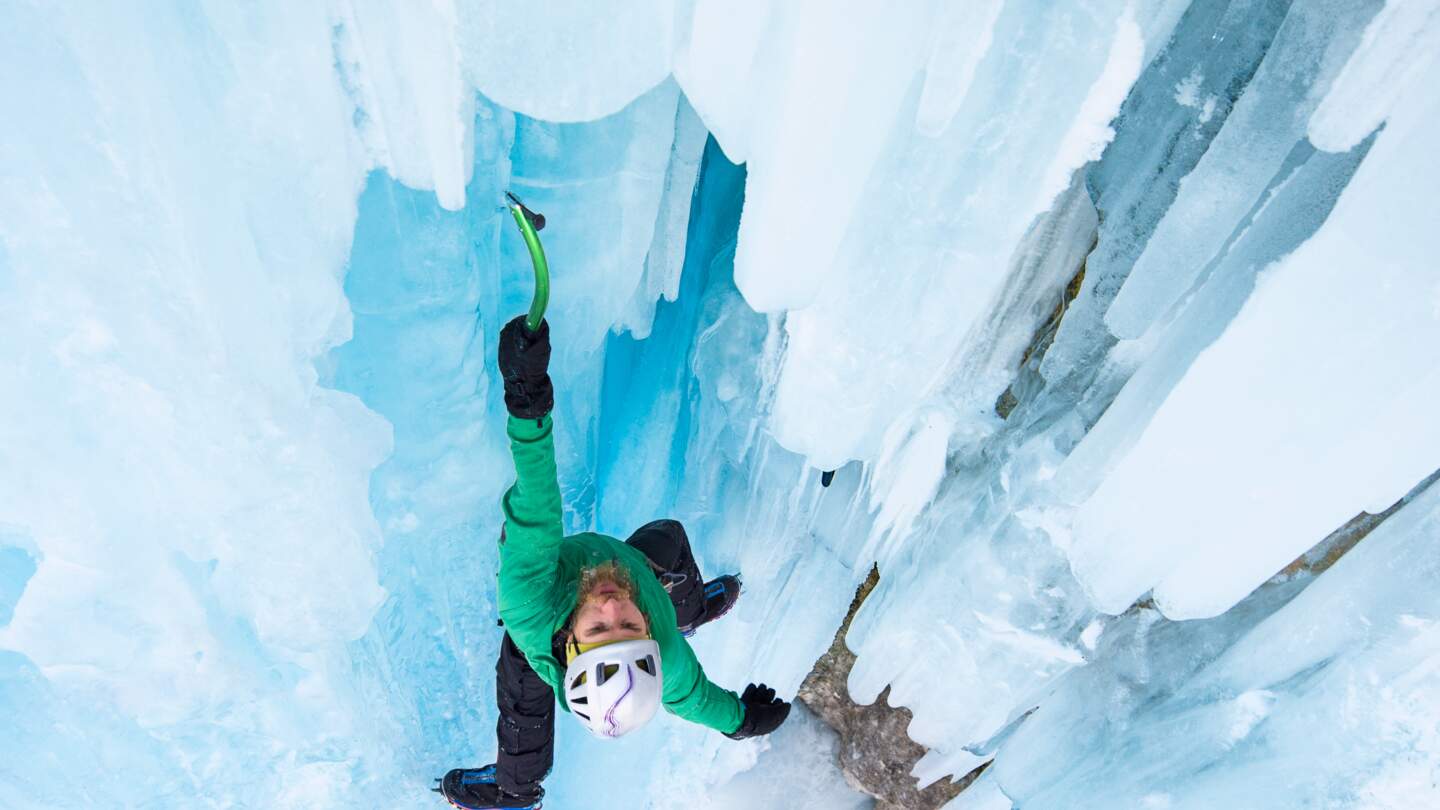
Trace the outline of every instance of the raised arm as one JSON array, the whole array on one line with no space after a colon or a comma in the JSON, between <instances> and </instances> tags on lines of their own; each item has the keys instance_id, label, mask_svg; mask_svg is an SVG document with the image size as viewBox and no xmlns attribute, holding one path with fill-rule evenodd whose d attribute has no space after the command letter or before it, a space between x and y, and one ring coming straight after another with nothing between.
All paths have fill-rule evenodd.
<instances>
[{"instance_id":1,"label":"raised arm","mask_svg":"<svg viewBox=\"0 0 1440 810\"><path fill-rule=\"evenodd\" d=\"M548 414L536 420L509 417L507 430L516 471L516 480L504 497L502 504L505 519L504 538L501 547L501 608L529 601L555 578L558 550L563 535L561 519L562 510L557 478L551 418Z\"/></svg>"},{"instance_id":2,"label":"raised arm","mask_svg":"<svg viewBox=\"0 0 1440 810\"><path fill-rule=\"evenodd\" d=\"M557 554L563 534L561 500L558 485L550 411L553 406L553 390L548 373L550 350L547 322L532 334L525 326L523 317L517 317L501 330L499 345L499 365L505 388L505 401L509 416L507 427L517 480L505 495L502 506L505 518L501 555L499 606L502 614L516 619L544 605L555 585Z\"/></svg>"}]
</instances>

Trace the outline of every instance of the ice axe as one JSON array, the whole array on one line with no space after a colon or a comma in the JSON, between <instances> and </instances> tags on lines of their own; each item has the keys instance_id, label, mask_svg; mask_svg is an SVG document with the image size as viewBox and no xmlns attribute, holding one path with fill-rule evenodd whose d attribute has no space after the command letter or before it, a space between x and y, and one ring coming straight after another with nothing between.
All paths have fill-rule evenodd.
<instances>
[{"instance_id":1,"label":"ice axe","mask_svg":"<svg viewBox=\"0 0 1440 810\"><path fill-rule=\"evenodd\" d=\"M532 262L535 280L535 291L525 323L527 330L532 333L538 331L548 306L550 287L548 265L538 234L545 226L546 220L543 214L533 211L524 205L515 195L507 191L506 196L508 200L507 206L510 210L525 242Z\"/></svg>"}]
</instances>

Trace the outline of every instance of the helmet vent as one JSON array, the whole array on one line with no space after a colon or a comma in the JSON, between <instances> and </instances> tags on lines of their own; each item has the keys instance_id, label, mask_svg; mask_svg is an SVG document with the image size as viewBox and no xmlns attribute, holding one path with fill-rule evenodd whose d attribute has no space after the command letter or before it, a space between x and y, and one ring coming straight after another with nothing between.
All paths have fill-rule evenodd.
<instances>
[{"instance_id":1,"label":"helmet vent","mask_svg":"<svg viewBox=\"0 0 1440 810\"><path fill-rule=\"evenodd\" d=\"M618 664L602 664L597 667L597 672L596 685L602 686L618 673L620 668Z\"/></svg>"},{"instance_id":2,"label":"helmet vent","mask_svg":"<svg viewBox=\"0 0 1440 810\"><path fill-rule=\"evenodd\" d=\"M581 705L588 705L588 696L578 696L568 701L572 705L578 704Z\"/></svg>"},{"instance_id":3,"label":"helmet vent","mask_svg":"<svg viewBox=\"0 0 1440 810\"><path fill-rule=\"evenodd\" d=\"M590 715L584 713L577 710L573 712L580 717L587 721L591 720L590 719Z\"/></svg>"},{"instance_id":4,"label":"helmet vent","mask_svg":"<svg viewBox=\"0 0 1440 810\"><path fill-rule=\"evenodd\" d=\"M655 675L656 670L653 657L648 655L641 659L638 659L635 663L638 668L649 675Z\"/></svg>"}]
</instances>

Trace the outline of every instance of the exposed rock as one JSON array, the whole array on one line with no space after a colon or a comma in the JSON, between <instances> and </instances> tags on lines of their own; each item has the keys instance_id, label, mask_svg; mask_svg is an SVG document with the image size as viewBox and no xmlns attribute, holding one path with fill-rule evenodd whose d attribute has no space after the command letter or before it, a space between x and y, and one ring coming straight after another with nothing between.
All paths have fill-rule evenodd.
<instances>
[{"instance_id":1,"label":"exposed rock","mask_svg":"<svg viewBox=\"0 0 1440 810\"><path fill-rule=\"evenodd\" d=\"M942 779L921 791L910 772L916 762L926 753L926 749L909 738L907 731L912 715L908 709L888 705L888 686L872 705L858 705L848 695L847 680L857 658L846 646L843 639L857 610L879 581L879 568L874 567L860 587L829 649L820 659L800 687L797 698L836 731L840 741L838 764L847 781L858 790L876 798L876 810L936 810L951 800L983 770L984 765L958 782Z\"/></svg>"},{"instance_id":2,"label":"exposed rock","mask_svg":"<svg viewBox=\"0 0 1440 810\"><path fill-rule=\"evenodd\" d=\"M1061 322L1071 304L1078 295L1084 280L1087 266L1083 259L1077 271L1066 285L1055 308L1036 331L1021 358L1016 378L996 400L995 411L1002 419L1007 419L1021 401L1020 392L1027 390L1033 390L1043 385L1038 372L1040 362L1056 337Z\"/></svg>"}]
</instances>

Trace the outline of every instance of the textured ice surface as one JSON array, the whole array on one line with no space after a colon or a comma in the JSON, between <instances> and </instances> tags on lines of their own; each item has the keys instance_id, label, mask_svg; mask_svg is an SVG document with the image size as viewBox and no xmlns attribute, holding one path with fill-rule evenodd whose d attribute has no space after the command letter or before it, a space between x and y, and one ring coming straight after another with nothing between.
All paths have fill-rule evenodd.
<instances>
[{"instance_id":1,"label":"textured ice surface","mask_svg":"<svg viewBox=\"0 0 1440 810\"><path fill-rule=\"evenodd\" d=\"M1181 181L1173 204L1145 245L1105 319L1116 337L1139 338L1154 318L1166 311L1194 282L1213 256L1214 246L1228 236L1273 177L1297 140L1305 134L1310 115L1324 94L1317 90L1326 86L1344 64L1365 24L1381 4L1343 0L1334 3L1312 2L1295 4L1280 24L1245 91L1226 116L1223 125L1191 173ZM1213 119L1221 98L1202 88L1204 68L1198 65L1175 88L1176 103L1198 111L1200 119Z\"/></svg>"},{"instance_id":2,"label":"textured ice surface","mask_svg":"<svg viewBox=\"0 0 1440 810\"><path fill-rule=\"evenodd\" d=\"M355 126L378 161L398 180L418 188L433 189L443 206L454 211L465 204L464 186L471 170L470 137L475 104L462 73L454 10L448 3L426 3L404 8L370 0L341 5L333 23L334 53L340 76L355 105Z\"/></svg>"},{"instance_id":3,"label":"textured ice surface","mask_svg":"<svg viewBox=\"0 0 1440 810\"><path fill-rule=\"evenodd\" d=\"M849 690L857 700L889 699L914 714L909 733L931 749L914 774L923 782L992 763L952 808L1428 806L1437 804L1435 485L1411 490L1440 465L1435 133L1440 5L1433 0L908 3L216 3L148 7L145 14L77 2L0 6L0 806L432 807L431 777L493 758L495 505L511 474L492 359L495 329L528 303L529 259L499 202L507 188L550 217L543 235L556 281L551 318L561 478L568 527L620 534L661 515L686 522L704 571L742 571L746 594L723 622L704 628L695 644L711 678L734 689L762 679L790 696L827 646L858 582L878 563L881 578L846 639L858 656ZM667 718L611 746L561 722L547 805L584 806L598 798L637 807L866 807L830 767L835 742L803 712L772 739L739 742ZM1356 525L1380 527L1318 576ZM1362 509L1369 516L1309 551Z\"/></svg>"},{"instance_id":4,"label":"textured ice surface","mask_svg":"<svg viewBox=\"0 0 1440 810\"><path fill-rule=\"evenodd\" d=\"M368 165L331 48L332 21L315 6L282 4L253 15L221 3L205 12L134 14L123 9L8 4L0 38L0 103L9 122L0 135L0 232L6 269L0 275L0 526L36 564L29 577L8 550L4 591L24 585L7 626L1 628L5 738L0 756L0 804L22 808L82 803L182 805L201 785L212 803L289 805L340 800L354 764L381 747L350 684L347 642L364 634L384 596L374 562L382 536L368 505L369 473L390 452L391 428L354 397L319 386L313 359L349 336L350 320L340 275L353 234L355 197Z\"/></svg>"},{"instance_id":5,"label":"textured ice surface","mask_svg":"<svg viewBox=\"0 0 1440 810\"><path fill-rule=\"evenodd\" d=\"M1440 177L1440 165L1427 142L1440 113L1426 80L1416 80L1397 98L1398 108L1318 233L1261 273L1254 292L1224 334L1201 353L1153 416L1141 437L1076 515L1075 570L1106 611L1119 612L1152 587L1162 609L1175 618L1209 617L1221 613L1351 514L1382 511L1433 468L1440 455L1440 428L1426 415L1440 391L1440 375L1432 348L1440 341L1435 260L1440 244L1435 235L1429 189ZM1370 461L1381 446L1387 447L1383 466Z\"/></svg>"},{"instance_id":6,"label":"textured ice surface","mask_svg":"<svg viewBox=\"0 0 1440 810\"><path fill-rule=\"evenodd\" d=\"M756 765L715 789L692 806L709 810L726 810L743 807L790 808L797 810L866 810L873 806L873 800L849 788L835 767L836 747L833 730L804 708L803 704L796 708L781 730L765 742L764 750L756 750Z\"/></svg>"},{"instance_id":7,"label":"textured ice surface","mask_svg":"<svg viewBox=\"0 0 1440 810\"><path fill-rule=\"evenodd\" d=\"M1402 807L1435 801L1436 685L1435 623L1440 604L1432 584L1433 546L1440 534L1440 489L1430 486L1288 603L1299 582L1277 582L1266 586L1224 616L1204 621L1168 624L1148 610L1129 614L1106 633L1113 654L1063 680L1042 709L1013 736L996 765L998 778L1019 806L1140 807L1152 796L1165 807L1262 806ZM1135 751L1147 751L1144 768L1135 767Z\"/></svg>"},{"instance_id":8,"label":"textured ice surface","mask_svg":"<svg viewBox=\"0 0 1440 810\"><path fill-rule=\"evenodd\" d=\"M686 28L690 3L652 0L618 3L595 3L588 0L548 0L542 3L513 3L502 0L463 2L441 0L432 4L458 21L461 61L475 88L493 101L528 116L561 123L592 120L615 113L670 75L673 49Z\"/></svg>"}]
</instances>

